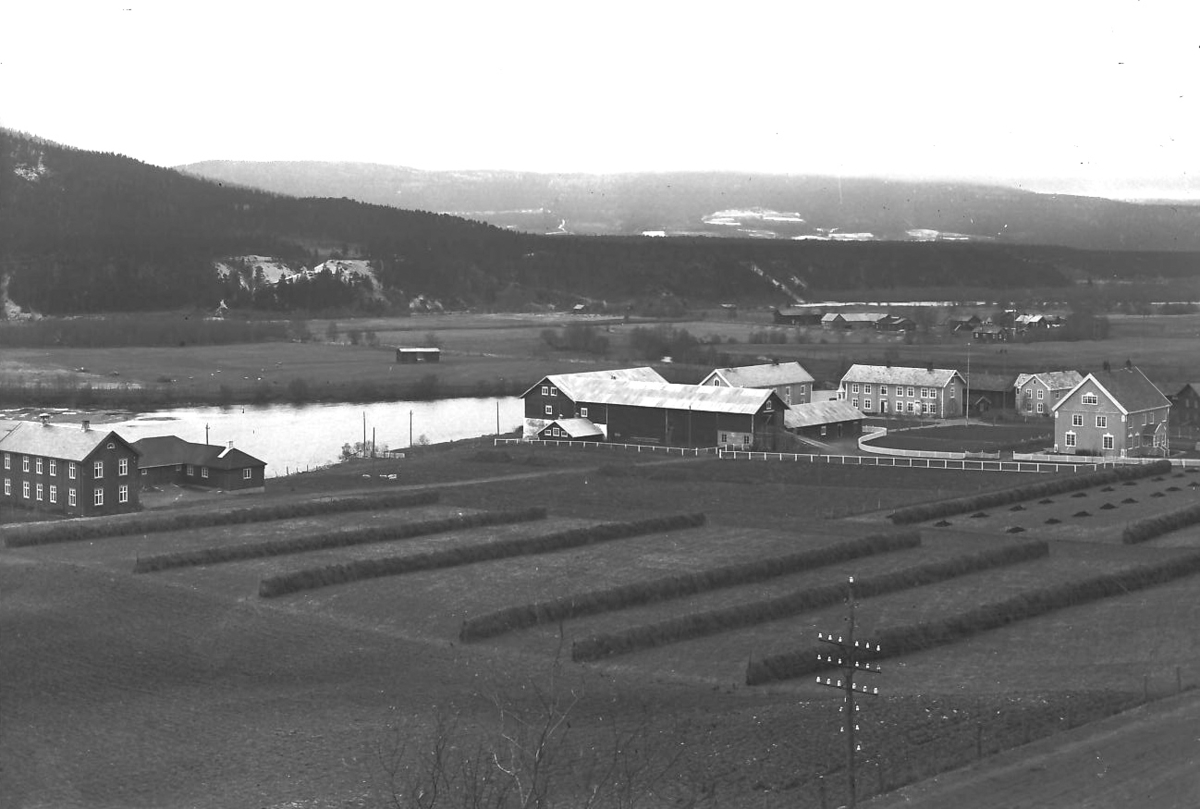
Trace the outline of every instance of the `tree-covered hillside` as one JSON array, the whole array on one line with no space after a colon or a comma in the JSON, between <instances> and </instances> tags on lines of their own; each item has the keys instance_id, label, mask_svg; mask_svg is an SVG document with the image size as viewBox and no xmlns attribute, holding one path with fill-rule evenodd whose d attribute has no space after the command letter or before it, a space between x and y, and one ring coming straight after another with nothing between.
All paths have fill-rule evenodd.
<instances>
[{"instance_id":1,"label":"tree-covered hillside","mask_svg":"<svg viewBox=\"0 0 1200 809\"><path fill-rule=\"evenodd\" d=\"M44 313L127 311L214 305L230 291L214 264L236 256L269 255L309 268L332 255L370 259L386 298L401 307L417 295L477 307L516 308L531 302L563 303L583 296L617 302L675 297L698 301L790 302L752 267L817 297L825 290L860 291L864 296L896 288L1008 289L1060 287L1083 278L1143 273L1154 275L1195 273L1194 253L1108 253L1010 245L937 242L830 242L752 239L547 236L523 234L456 217L335 199L292 198L206 181L116 155L85 152L0 129L0 271L9 276L8 295L21 306ZM313 308L337 297L311 290L269 297L270 308Z\"/></svg>"}]
</instances>

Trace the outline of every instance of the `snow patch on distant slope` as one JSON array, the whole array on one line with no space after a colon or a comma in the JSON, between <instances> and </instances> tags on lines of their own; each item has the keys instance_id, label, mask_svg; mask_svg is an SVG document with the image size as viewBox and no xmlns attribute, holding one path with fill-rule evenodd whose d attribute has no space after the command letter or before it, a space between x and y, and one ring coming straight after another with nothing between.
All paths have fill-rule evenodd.
<instances>
[{"instance_id":1,"label":"snow patch on distant slope","mask_svg":"<svg viewBox=\"0 0 1200 809\"><path fill-rule=\"evenodd\" d=\"M702 221L706 224L715 225L731 225L736 226L744 224L747 220L762 222L780 222L805 223L805 219L795 212L781 212L770 209L757 207L748 209L729 209L718 211L703 217Z\"/></svg>"},{"instance_id":2,"label":"snow patch on distant slope","mask_svg":"<svg viewBox=\"0 0 1200 809\"><path fill-rule=\"evenodd\" d=\"M44 156L39 152L36 164L25 163L17 164L13 170L15 174L29 182L37 182L46 173L46 169L44 161Z\"/></svg>"}]
</instances>

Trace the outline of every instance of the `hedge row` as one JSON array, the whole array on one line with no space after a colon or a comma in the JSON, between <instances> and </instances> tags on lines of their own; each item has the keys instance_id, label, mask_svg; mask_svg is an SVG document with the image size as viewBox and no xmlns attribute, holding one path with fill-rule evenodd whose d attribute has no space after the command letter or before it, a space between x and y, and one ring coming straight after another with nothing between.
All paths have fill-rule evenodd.
<instances>
[{"instance_id":1,"label":"hedge row","mask_svg":"<svg viewBox=\"0 0 1200 809\"><path fill-rule=\"evenodd\" d=\"M366 579L461 565L510 557L551 552L651 533L699 526L705 522L705 514L698 513L677 515L630 522L605 523L538 536L518 537L489 543L434 550L411 555L364 560L303 570L262 579L259 588L259 597L268 598L305 590Z\"/></svg>"},{"instance_id":2,"label":"hedge row","mask_svg":"<svg viewBox=\"0 0 1200 809\"><path fill-rule=\"evenodd\" d=\"M461 629L460 640L466 642L490 637L524 628L696 594L721 588L752 583L880 553L918 547L921 541L919 532L912 530L900 533L876 535L776 557L716 567L696 573L685 573L506 608L467 619Z\"/></svg>"},{"instance_id":3,"label":"hedge row","mask_svg":"<svg viewBox=\"0 0 1200 809\"><path fill-rule=\"evenodd\" d=\"M961 640L984 631L1040 616L1053 611L1165 583L1180 578L1200 573L1200 552L1184 557L1037 590L974 609L944 620L900 627L872 634L872 638L882 649L871 659L882 659L920 651ZM755 685L803 676L828 667L818 661L818 649L814 647L752 661L747 667L746 684Z\"/></svg>"},{"instance_id":4,"label":"hedge row","mask_svg":"<svg viewBox=\"0 0 1200 809\"><path fill-rule=\"evenodd\" d=\"M96 520L71 520L54 523L44 530L42 526L5 538L6 547L17 547L153 533L224 525L270 521L374 509L390 509L428 505L438 502L441 493L434 491L418 491L285 503L263 504L233 509L213 508L183 513L150 513Z\"/></svg>"},{"instance_id":5,"label":"hedge row","mask_svg":"<svg viewBox=\"0 0 1200 809\"><path fill-rule=\"evenodd\" d=\"M405 539L463 529L526 522L546 518L545 507L532 507L526 509L460 514L450 517L407 523L386 525L333 533L327 533L254 543L209 547L137 558L134 569L135 574L180 567L204 565Z\"/></svg>"},{"instance_id":6,"label":"hedge row","mask_svg":"<svg viewBox=\"0 0 1200 809\"><path fill-rule=\"evenodd\" d=\"M1122 537L1124 544L1134 544L1143 542L1185 527L1200 523L1200 503L1159 515L1138 520L1130 524L1124 529Z\"/></svg>"},{"instance_id":7,"label":"hedge row","mask_svg":"<svg viewBox=\"0 0 1200 809\"><path fill-rule=\"evenodd\" d=\"M684 616L656 623L631 627L623 631L589 637L575 642L572 648L572 659L577 662L594 660L696 638L793 616L800 613L830 606L846 600L848 583L801 590L778 597ZM855 597L875 596L931 584L974 572L1042 557L1048 554L1048 545L1041 541L1030 541L979 552L942 561L923 564L880 575L855 579L854 592Z\"/></svg>"},{"instance_id":8,"label":"hedge row","mask_svg":"<svg viewBox=\"0 0 1200 809\"><path fill-rule=\"evenodd\" d=\"M1026 484L1010 488L899 508L889 516L894 524L908 524L991 508L1028 500L1090 488L1094 486L1116 482L1160 475L1171 471L1171 463L1166 459L1143 465L1126 465Z\"/></svg>"}]
</instances>

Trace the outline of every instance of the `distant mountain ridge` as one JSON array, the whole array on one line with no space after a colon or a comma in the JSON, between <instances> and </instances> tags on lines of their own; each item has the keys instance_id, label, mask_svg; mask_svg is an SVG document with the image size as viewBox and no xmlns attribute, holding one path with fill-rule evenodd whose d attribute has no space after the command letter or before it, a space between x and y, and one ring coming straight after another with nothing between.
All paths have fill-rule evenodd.
<instances>
[{"instance_id":1,"label":"distant mountain ridge","mask_svg":"<svg viewBox=\"0 0 1200 809\"><path fill-rule=\"evenodd\" d=\"M602 175L491 171L430 171L368 163L208 161L177 167L182 172L212 180L294 196L346 198L375 204L458 215L529 233L609 235L701 235L734 237L893 241L951 240L1112 250L1200 250L1200 205L1163 202L1121 202L1099 198L1037 193L993 185L784 175L681 172Z\"/></svg>"}]
</instances>

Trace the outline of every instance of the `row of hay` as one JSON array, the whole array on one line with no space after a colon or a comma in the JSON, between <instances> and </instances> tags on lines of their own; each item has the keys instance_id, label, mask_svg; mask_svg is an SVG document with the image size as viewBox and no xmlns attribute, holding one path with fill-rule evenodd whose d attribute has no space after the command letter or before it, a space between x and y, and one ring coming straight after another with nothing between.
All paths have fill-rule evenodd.
<instances>
[{"instance_id":1,"label":"row of hay","mask_svg":"<svg viewBox=\"0 0 1200 809\"><path fill-rule=\"evenodd\" d=\"M848 591L847 582L822 587L795 591L779 597L679 617L656 623L631 627L619 632L594 636L577 641L572 645L572 659L578 663L697 638L793 616L805 612L830 606L846 600ZM1047 543L1040 541L1031 541L987 550L946 560L918 565L893 572L854 580L855 597L875 596L931 584L975 572L1043 557L1049 553Z\"/></svg>"},{"instance_id":2,"label":"row of hay","mask_svg":"<svg viewBox=\"0 0 1200 809\"><path fill-rule=\"evenodd\" d=\"M697 513L676 515L629 522L605 523L538 536L520 537L488 543L436 550L404 556L363 560L303 570L262 579L259 588L260 597L269 598L304 590L367 579L461 565L504 558L557 551L645 534L701 526L705 521L705 514Z\"/></svg>"},{"instance_id":3,"label":"row of hay","mask_svg":"<svg viewBox=\"0 0 1200 809\"><path fill-rule=\"evenodd\" d=\"M204 565L382 542L386 542L470 528L518 523L543 519L547 516L545 507L532 507L524 509L471 513L423 521L377 526L335 533L326 533L253 543L209 547L137 558L134 568L134 573L145 573L180 567Z\"/></svg>"},{"instance_id":4,"label":"row of hay","mask_svg":"<svg viewBox=\"0 0 1200 809\"><path fill-rule=\"evenodd\" d=\"M1022 501L1090 488L1094 486L1164 474L1171 471L1170 461L1162 460L1148 464L1121 466L1026 484L1010 488L899 508L889 516L894 524L907 524L1016 503Z\"/></svg>"},{"instance_id":5,"label":"row of hay","mask_svg":"<svg viewBox=\"0 0 1200 809\"><path fill-rule=\"evenodd\" d=\"M1176 530L1193 525L1200 522L1200 503L1163 514L1138 520L1125 527L1122 536L1123 542L1127 544L1141 543Z\"/></svg>"},{"instance_id":6,"label":"row of hay","mask_svg":"<svg viewBox=\"0 0 1200 809\"><path fill-rule=\"evenodd\" d=\"M870 656L874 660L920 651L936 646L956 642L982 632L1043 615L1052 611L1165 583L1175 579L1200 573L1200 552L1181 558L1045 588L986 605L943 620L890 629L873 635L871 640L881 647L880 652ZM746 684L756 685L798 677L829 668L819 658L816 646L752 661L747 667Z\"/></svg>"},{"instance_id":7,"label":"row of hay","mask_svg":"<svg viewBox=\"0 0 1200 809\"><path fill-rule=\"evenodd\" d=\"M73 520L54 523L49 526L40 525L7 537L4 544L9 547L18 547L190 529L204 527L269 521L375 509L392 509L434 504L440 499L438 491L419 491L285 503L261 504L242 508L226 509L215 503L210 509L184 513L144 513L134 516L111 519Z\"/></svg>"},{"instance_id":8,"label":"row of hay","mask_svg":"<svg viewBox=\"0 0 1200 809\"><path fill-rule=\"evenodd\" d=\"M549 600L508 607L465 620L459 634L463 642L478 640L525 628L692 595L712 590L757 582L871 555L916 547L921 543L919 531L876 535L776 557L715 567L696 573L684 573L581 593Z\"/></svg>"}]
</instances>

